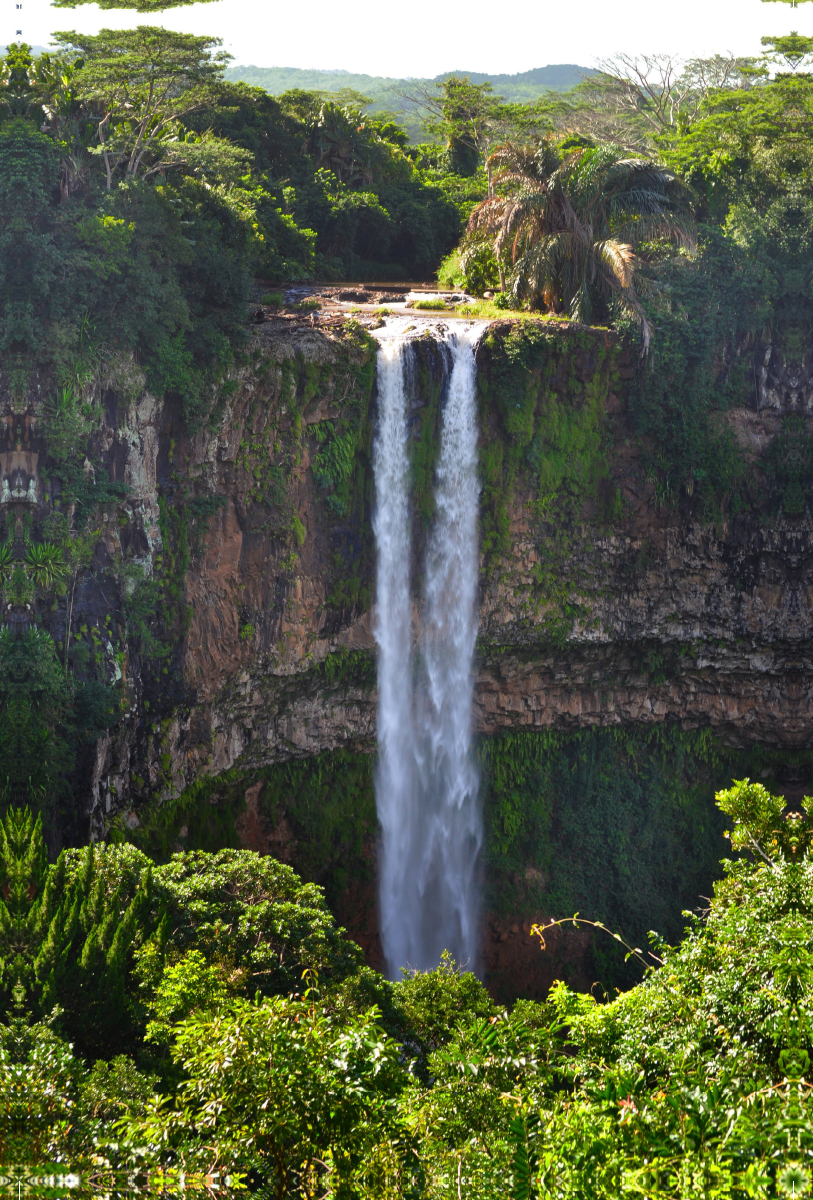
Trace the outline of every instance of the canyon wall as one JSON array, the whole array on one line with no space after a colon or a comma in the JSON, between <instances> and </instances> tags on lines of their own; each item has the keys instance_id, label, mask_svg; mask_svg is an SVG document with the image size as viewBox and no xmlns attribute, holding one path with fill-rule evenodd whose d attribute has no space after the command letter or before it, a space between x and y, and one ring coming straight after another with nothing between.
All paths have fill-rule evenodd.
<instances>
[{"instance_id":1,"label":"canyon wall","mask_svg":"<svg viewBox=\"0 0 813 1200\"><path fill-rule=\"evenodd\" d=\"M374 399L371 375L352 376L369 366L370 347L349 346L340 333L280 321L266 324L256 333L255 359L226 405L215 430L185 439L177 413L146 395L103 432L111 462L130 488L144 555L177 554L161 544L160 497L174 497L182 485L221 501L182 580L187 622L175 657L180 678L145 695L155 718L142 711L138 678L130 718L99 747L92 786L100 820L143 801L173 796L202 776L342 747L369 750L374 744L375 703L371 603L373 593L369 445ZM528 470L517 470L498 496L487 490L483 504L500 504L507 525L498 548L483 553L475 724L479 732L679 721L683 728L710 727L735 746L763 742L794 749L806 747L813 730L807 666L811 628L810 520L748 512L718 525L700 522L686 497L677 507L659 507L624 417L624 392L634 369L605 333L552 324L541 354L555 361L561 378L551 377L549 364L528 373L539 407L582 407L606 445L606 473L596 489L576 489L577 508L568 512L566 536L542 515ZM353 402L369 407L353 470L359 476L351 509L336 516L310 465L322 446L314 432L342 422L348 386L362 392ZM415 414L415 442L432 444L438 398L430 344ZM300 421L299 449L288 466L284 497L270 503L268 478L283 455L279 441ZM768 423L746 409L727 416L753 447L770 443ZM485 449L508 437L489 405L487 385L482 405ZM284 387L299 386L301 411L290 417ZM486 344L480 352L482 376L488 381L490 351ZM491 340L517 334L508 324L491 332Z\"/></svg>"},{"instance_id":2,"label":"canyon wall","mask_svg":"<svg viewBox=\"0 0 813 1200\"><path fill-rule=\"evenodd\" d=\"M320 881L374 963L378 959L373 881L376 833L368 764L376 740L370 444L375 416L374 342L363 328L343 322L269 317L257 322L241 366L215 396L206 427L191 435L172 396L157 400L131 361L111 361L96 397L102 417L93 434L94 459L123 490L98 512L91 558L42 618L58 643L68 622L73 642L86 643L120 694L118 719L81 754L72 784L77 805L65 836L129 836L159 853L187 845L234 841L276 854ZM649 369L606 332L561 322L493 323L479 347L483 541L474 724L487 745L519 746L510 737L536 737L576 771L588 731L605 731L599 750L606 757L614 731L638 742L612 743L636 781L649 769L639 757L659 729L683 748L693 765L675 768L675 781L702 791L696 812L711 813L711 794L734 765L755 763L792 789L803 776L811 732L811 521L807 510L790 516L767 490L761 504L711 520L699 510L690 485L665 496L649 465L654 449L635 434L629 403L639 372ZM488 880L487 964L495 979L525 971L530 993L543 989L557 961L549 952L543 969L527 929L554 897L540 850L517 833ZM443 386L441 350L428 334L417 342L412 419L416 562L432 515L431 483ZM807 422L806 400L774 374L721 418L756 469L791 418ZM35 489L39 514L59 504L59 489L36 464L48 462L34 403L32 416L10 417L3 473L11 488ZM711 873L722 844L714 819L685 816L680 838L693 865L671 891L685 905ZM320 862L303 807L336 834ZM488 784L497 822L503 820L507 792ZM570 954L575 980L589 987L583 956ZM527 785L534 797L555 788L548 758L546 781ZM546 837L564 839L561 816L552 815ZM336 772L355 775L350 792L336 784Z\"/></svg>"}]
</instances>

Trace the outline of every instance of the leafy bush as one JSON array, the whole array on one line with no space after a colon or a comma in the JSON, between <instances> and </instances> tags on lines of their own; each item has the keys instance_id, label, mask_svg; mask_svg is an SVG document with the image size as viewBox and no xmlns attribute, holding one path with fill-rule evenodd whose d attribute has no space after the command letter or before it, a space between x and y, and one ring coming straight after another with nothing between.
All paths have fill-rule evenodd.
<instances>
[{"instance_id":1,"label":"leafy bush","mask_svg":"<svg viewBox=\"0 0 813 1200\"><path fill-rule=\"evenodd\" d=\"M464 239L460 246L443 260L438 270L438 282L451 289L461 290L474 295L481 295L486 291L500 287L501 283L499 269L491 243L480 239Z\"/></svg>"},{"instance_id":2,"label":"leafy bush","mask_svg":"<svg viewBox=\"0 0 813 1200\"><path fill-rule=\"evenodd\" d=\"M90 406L82 401L71 388L63 388L59 393L45 404L43 428L50 456L58 462L63 462L71 458L84 448L92 423L93 412Z\"/></svg>"},{"instance_id":3,"label":"leafy bush","mask_svg":"<svg viewBox=\"0 0 813 1200\"><path fill-rule=\"evenodd\" d=\"M435 298L430 298L413 301L411 307L415 309L437 311L445 311L448 307L446 301L440 296Z\"/></svg>"},{"instance_id":4,"label":"leafy bush","mask_svg":"<svg viewBox=\"0 0 813 1200\"><path fill-rule=\"evenodd\" d=\"M70 852L48 868L39 828L26 813L10 813L0 834L0 952L13 1015L0 1030L0 1146L10 1147L9 1104L25 1102L29 1120L14 1146L18 1162L53 1153L124 1155L201 1169L215 1159L226 1172L247 1171L274 1196L307 1196L316 1187L359 1198L396 1194L398 1186L447 1200L464 1193L482 1200L524 1197L612 1200L625 1193L688 1200L709 1179L723 1200L801 1194L809 1175L813 1125L804 1077L811 1050L811 981L805 948L812 938L813 809L787 813L784 800L746 779L717 794L734 852L705 915L692 917L681 944L673 947L653 934L650 950L627 947L646 974L641 984L604 1002L556 983L545 1003L519 1002L510 1014L495 1007L479 982L445 957L438 968L391 985L360 965L360 955L332 927L317 890L300 883L288 868L247 852L181 854L151 874L146 859L131 847ZM139 1017L141 1067L118 1052L89 1069L53 1031L34 1019L53 994L67 1005L56 1026L80 1031L89 1055L110 1045L114 1009ZM536 928L542 949L552 930L582 921L577 917ZM159 1073L164 1095L151 1095L150 1071ZM258 981L266 996L249 999Z\"/></svg>"},{"instance_id":5,"label":"leafy bush","mask_svg":"<svg viewBox=\"0 0 813 1200\"><path fill-rule=\"evenodd\" d=\"M349 477L353 469L356 438L355 433L346 422L336 423L329 421L316 426L314 432L319 445L312 468L316 482L323 489L335 488Z\"/></svg>"},{"instance_id":6,"label":"leafy bush","mask_svg":"<svg viewBox=\"0 0 813 1200\"><path fill-rule=\"evenodd\" d=\"M290 867L248 851L224 850L214 854L193 851L177 855L155 871L155 886L163 901L173 933L171 958L194 948L205 954L208 961L224 964L250 996L260 989L265 994L294 991L299 987L304 969L316 971L322 979L341 979L358 968L361 960L360 951L337 927L317 886L301 882Z\"/></svg>"}]
</instances>

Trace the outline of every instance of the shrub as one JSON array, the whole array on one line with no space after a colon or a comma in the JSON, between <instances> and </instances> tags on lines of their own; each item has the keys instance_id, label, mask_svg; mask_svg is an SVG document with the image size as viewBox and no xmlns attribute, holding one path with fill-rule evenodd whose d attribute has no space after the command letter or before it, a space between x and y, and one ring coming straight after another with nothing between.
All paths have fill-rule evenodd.
<instances>
[{"instance_id":1,"label":"shrub","mask_svg":"<svg viewBox=\"0 0 813 1200\"><path fill-rule=\"evenodd\" d=\"M441 297L436 297L423 300L418 300L413 302L412 307L419 310L443 311L447 310L447 302Z\"/></svg>"}]
</instances>

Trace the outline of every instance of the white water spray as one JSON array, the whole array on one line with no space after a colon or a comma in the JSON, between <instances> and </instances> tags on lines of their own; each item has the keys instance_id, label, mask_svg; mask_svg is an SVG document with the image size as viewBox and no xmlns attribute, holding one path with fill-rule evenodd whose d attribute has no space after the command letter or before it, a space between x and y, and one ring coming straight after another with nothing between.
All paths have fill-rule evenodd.
<instances>
[{"instance_id":1,"label":"white water spray","mask_svg":"<svg viewBox=\"0 0 813 1200\"><path fill-rule=\"evenodd\" d=\"M378 678L379 690L377 805L382 831L380 874L381 937L391 977L397 978L402 965L430 970L447 948L459 962L476 967L478 943L478 898L475 874L482 833L477 771L472 756L471 718L478 568L477 510L478 498L474 343L484 326L465 324L450 332L442 326L437 335L448 347L452 363L443 415L435 494L436 518L427 549L417 664L413 655L409 573L410 543L408 432L407 339L388 326L378 357L379 425L374 454L376 497Z\"/></svg>"}]
</instances>

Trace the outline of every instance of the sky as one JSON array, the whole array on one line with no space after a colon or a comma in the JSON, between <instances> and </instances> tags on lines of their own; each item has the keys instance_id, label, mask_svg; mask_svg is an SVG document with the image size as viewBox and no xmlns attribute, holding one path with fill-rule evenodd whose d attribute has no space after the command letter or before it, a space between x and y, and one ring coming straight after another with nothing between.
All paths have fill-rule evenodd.
<instances>
[{"instance_id":1,"label":"sky","mask_svg":"<svg viewBox=\"0 0 813 1200\"><path fill-rule=\"evenodd\" d=\"M427 77L453 70L511 74L557 62L593 66L597 58L622 50L634 53L670 52L685 58L715 53L758 54L761 36L785 33L792 29L813 36L813 2L794 9L783 3L763 3L759 0L682 0L677 4L653 0L513 0L508 21L498 24L500 9L490 2L352 5L331 0L224 0L173 10L151 19L131 12L100 11L92 4L75 10L53 9L45 0L0 0L0 43L18 40L17 30L29 44L48 45L52 31L74 29L91 34L102 28L124 28L150 22L181 30L220 37L237 64L343 70L374 75Z\"/></svg>"}]
</instances>

